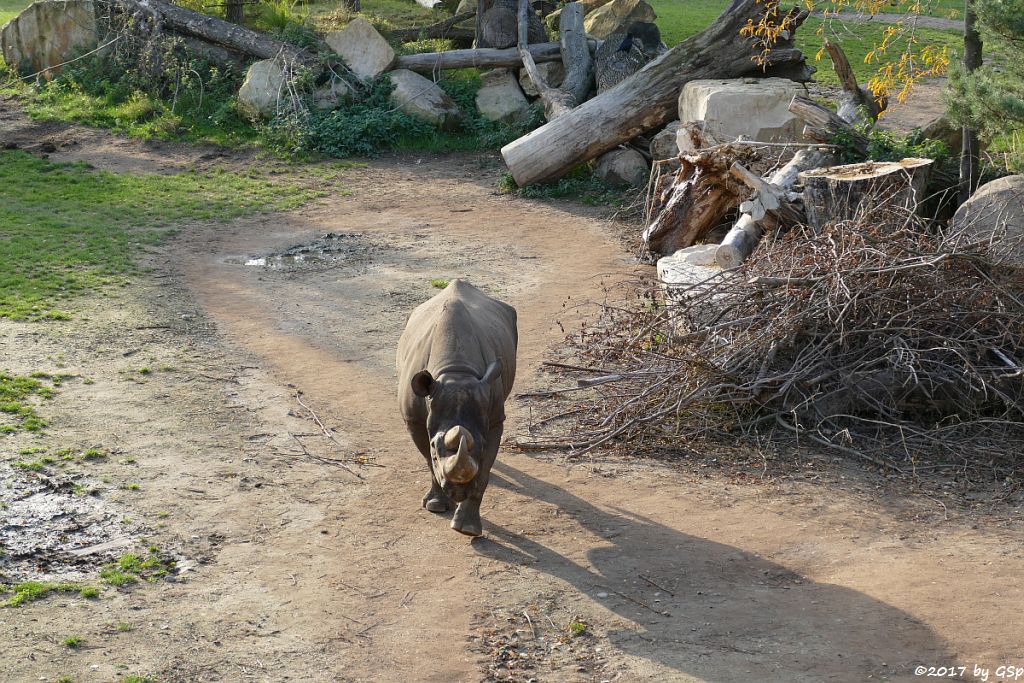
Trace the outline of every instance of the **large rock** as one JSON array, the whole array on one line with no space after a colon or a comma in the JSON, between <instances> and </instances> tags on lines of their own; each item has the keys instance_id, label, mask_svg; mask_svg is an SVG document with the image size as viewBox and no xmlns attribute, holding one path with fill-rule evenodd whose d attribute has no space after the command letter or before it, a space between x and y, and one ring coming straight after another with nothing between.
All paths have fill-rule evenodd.
<instances>
[{"instance_id":1,"label":"large rock","mask_svg":"<svg viewBox=\"0 0 1024 683\"><path fill-rule=\"evenodd\" d=\"M650 173L650 169L643 155L632 149L615 149L604 154L598 158L595 170L596 174L605 182L612 185L639 188L647 184Z\"/></svg>"},{"instance_id":2,"label":"large rock","mask_svg":"<svg viewBox=\"0 0 1024 683\"><path fill-rule=\"evenodd\" d=\"M651 141L649 150L651 155L654 160L676 159L679 155L679 149L677 141L677 134L681 125L679 121L673 121L666 125L664 129L654 136Z\"/></svg>"},{"instance_id":3,"label":"large rock","mask_svg":"<svg viewBox=\"0 0 1024 683\"><path fill-rule=\"evenodd\" d=\"M701 122L705 131L720 141L732 141L741 136L751 140L766 142L802 140L803 122L787 110L794 95L804 94L803 88L795 82L780 78L746 78L726 80L697 80L687 83L681 90L678 101L679 120L683 122Z\"/></svg>"},{"instance_id":4,"label":"large rock","mask_svg":"<svg viewBox=\"0 0 1024 683\"><path fill-rule=\"evenodd\" d=\"M636 22L654 22L657 16L652 7L644 0L612 0L585 15L584 26L586 33L598 39L603 40L616 33L626 33L630 25Z\"/></svg>"},{"instance_id":5,"label":"large rock","mask_svg":"<svg viewBox=\"0 0 1024 683\"><path fill-rule=\"evenodd\" d=\"M581 0L584 15L585 15L602 6L609 3L612 0ZM550 13L545 17L545 21L550 28L558 30L561 11L560 8Z\"/></svg>"},{"instance_id":6,"label":"large rock","mask_svg":"<svg viewBox=\"0 0 1024 683\"><path fill-rule=\"evenodd\" d=\"M957 210L952 222L952 228L959 241L967 242L979 240L991 240L994 254L1006 258L1008 262L1018 267L1024 267L1024 174L1004 177L983 185Z\"/></svg>"},{"instance_id":7,"label":"large rock","mask_svg":"<svg viewBox=\"0 0 1024 683\"><path fill-rule=\"evenodd\" d=\"M284 72L275 59L256 61L250 66L236 99L236 104L240 113L252 119L271 118L275 115L282 100L288 97Z\"/></svg>"},{"instance_id":8,"label":"large rock","mask_svg":"<svg viewBox=\"0 0 1024 683\"><path fill-rule=\"evenodd\" d=\"M406 69L398 69L388 74L395 87L391 97L398 107L407 114L426 120L438 127L450 130L457 128L462 118L461 112L456 104L437 84L421 75Z\"/></svg>"},{"instance_id":9,"label":"large rock","mask_svg":"<svg viewBox=\"0 0 1024 683\"><path fill-rule=\"evenodd\" d=\"M481 75L482 84L476 95L476 105L481 115L490 120L506 122L523 121L529 116L529 104L516 78L509 69L495 69Z\"/></svg>"},{"instance_id":10,"label":"large rock","mask_svg":"<svg viewBox=\"0 0 1024 683\"><path fill-rule=\"evenodd\" d=\"M394 50L367 20L361 17L356 17L349 22L343 30L328 33L325 37L325 41L332 50L344 59L347 66L358 76L363 79L371 79L389 70L396 58Z\"/></svg>"},{"instance_id":11,"label":"large rock","mask_svg":"<svg viewBox=\"0 0 1024 683\"><path fill-rule=\"evenodd\" d=\"M44 0L35 2L4 26L0 34L0 48L4 61L8 66L25 75L43 72L44 77L50 78L59 70L58 66L79 54L97 47L103 27L97 16L97 8L93 0Z\"/></svg>"},{"instance_id":12,"label":"large rock","mask_svg":"<svg viewBox=\"0 0 1024 683\"><path fill-rule=\"evenodd\" d=\"M543 62L536 65L539 72L547 85L554 88L558 88L562 83L564 76L564 67L561 61L552 61L550 62ZM519 83L524 93L529 97L539 97L539 92L533 83L525 69L520 69L519 74Z\"/></svg>"},{"instance_id":13,"label":"large rock","mask_svg":"<svg viewBox=\"0 0 1024 683\"><path fill-rule=\"evenodd\" d=\"M921 136L928 139L939 140L945 144L949 152L955 155L959 154L961 150L963 142L963 128L953 125L945 115L940 115L921 128Z\"/></svg>"}]
</instances>

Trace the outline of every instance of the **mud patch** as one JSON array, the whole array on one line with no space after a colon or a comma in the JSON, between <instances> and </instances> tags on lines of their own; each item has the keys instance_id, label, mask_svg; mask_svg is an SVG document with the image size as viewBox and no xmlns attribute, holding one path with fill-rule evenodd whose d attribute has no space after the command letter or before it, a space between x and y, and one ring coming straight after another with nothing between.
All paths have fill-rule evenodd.
<instances>
[{"instance_id":1,"label":"mud patch","mask_svg":"<svg viewBox=\"0 0 1024 683\"><path fill-rule=\"evenodd\" d=\"M350 269L369 266L377 256L393 246L380 238L376 239L360 233L338 233L330 232L310 243L297 245L279 252L263 255L255 255L244 258L228 257L225 262L285 272L304 272L326 270L344 266Z\"/></svg>"},{"instance_id":2,"label":"mud patch","mask_svg":"<svg viewBox=\"0 0 1024 683\"><path fill-rule=\"evenodd\" d=\"M0 508L4 513L0 522L0 576L4 581L13 583L30 580L51 581L83 580L93 578L99 566L119 557L143 530L139 525L127 522L122 511L107 501L89 494L90 483L83 478L76 479L17 470L8 463L0 461Z\"/></svg>"}]
</instances>

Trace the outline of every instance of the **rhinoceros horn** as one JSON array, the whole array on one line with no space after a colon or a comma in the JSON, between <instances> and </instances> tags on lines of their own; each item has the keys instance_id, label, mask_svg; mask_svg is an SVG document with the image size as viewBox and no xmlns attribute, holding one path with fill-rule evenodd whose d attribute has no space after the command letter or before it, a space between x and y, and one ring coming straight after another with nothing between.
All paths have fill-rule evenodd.
<instances>
[{"instance_id":1,"label":"rhinoceros horn","mask_svg":"<svg viewBox=\"0 0 1024 683\"><path fill-rule=\"evenodd\" d=\"M444 441L446 449L457 447L456 454L446 457L443 461L442 472L446 480L456 484L465 484L473 480L480 467L471 455L473 444L473 436L463 427L459 426L452 428L446 432Z\"/></svg>"}]
</instances>

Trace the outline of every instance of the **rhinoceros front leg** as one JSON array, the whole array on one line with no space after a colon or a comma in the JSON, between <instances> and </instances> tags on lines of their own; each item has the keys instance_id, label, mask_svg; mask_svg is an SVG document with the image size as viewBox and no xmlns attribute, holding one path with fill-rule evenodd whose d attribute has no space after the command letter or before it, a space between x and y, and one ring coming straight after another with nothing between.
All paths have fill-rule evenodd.
<instances>
[{"instance_id":1,"label":"rhinoceros front leg","mask_svg":"<svg viewBox=\"0 0 1024 683\"><path fill-rule=\"evenodd\" d=\"M435 477L431 462L429 438L424 425L407 422L407 427L416 446L423 456L431 478L431 487L422 499L422 506L431 512L438 513L446 512L449 508L450 502L448 497L443 491Z\"/></svg>"},{"instance_id":2,"label":"rhinoceros front leg","mask_svg":"<svg viewBox=\"0 0 1024 683\"><path fill-rule=\"evenodd\" d=\"M481 454L480 469L474 481L472 490L468 497L458 504L451 523L451 528L463 534L470 536L479 536L482 532L482 523L480 515L480 507L484 493L488 484L490 471L496 458L503 431L503 423L490 430L485 441L485 448Z\"/></svg>"}]
</instances>

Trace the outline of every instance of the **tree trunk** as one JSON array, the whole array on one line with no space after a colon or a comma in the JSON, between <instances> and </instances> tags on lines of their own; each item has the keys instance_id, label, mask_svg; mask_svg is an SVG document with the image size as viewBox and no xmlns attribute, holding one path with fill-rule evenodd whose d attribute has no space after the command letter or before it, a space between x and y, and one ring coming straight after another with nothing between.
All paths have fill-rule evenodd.
<instances>
[{"instance_id":1,"label":"tree trunk","mask_svg":"<svg viewBox=\"0 0 1024 683\"><path fill-rule=\"evenodd\" d=\"M252 30L160 0L117 0L114 6L120 5L128 12L138 12L151 18L173 32L223 46L259 59L272 59L280 56L289 62L316 68L320 65L315 56L289 43L273 39Z\"/></svg>"},{"instance_id":2,"label":"tree trunk","mask_svg":"<svg viewBox=\"0 0 1024 683\"><path fill-rule=\"evenodd\" d=\"M898 162L865 162L804 172L799 175L804 183L804 202L808 223L817 230L828 223L841 220L857 220L880 210L887 211L894 210L909 213L916 212L918 204L924 199L924 191L933 160L909 158Z\"/></svg>"},{"instance_id":3,"label":"tree trunk","mask_svg":"<svg viewBox=\"0 0 1024 683\"><path fill-rule=\"evenodd\" d=\"M241 25L244 20L244 0L226 0L225 5L225 17L228 22Z\"/></svg>"},{"instance_id":4,"label":"tree trunk","mask_svg":"<svg viewBox=\"0 0 1024 683\"><path fill-rule=\"evenodd\" d=\"M837 135L841 134L848 139L859 154L866 155L869 142L867 138L855 130L846 122L841 119L833 112L803 97L795 96L789 106L789 110L807 124L803 132L806 137L822 143L831 143Z\"/></svg>"},{"instance_id":5,"label":"tree trunk","mask_svg":"<svg viewBox=\"0 0 1024 683\"><path fill-rule=\"evenodd\" d=\"M780 225L793 225L804 221L804 212L790 201L789 196L801 172L831 165L836 161L833 155L816 149L805 149L798 152L790 162L770 176L766 182L735 163L730 171L756 193L743 205L751 204L720 244L715 254L716 261L723 269L738 267L753 253L764 233Z\"/></svg>"},{"instance_id":6,"label":"tree trunk","mask_svg":"<svg viewBox=\"0 0 1024 683\"><path fill-rule=\"evenodd\" d=\"M859 86L854 72L845 53L837 43L826 40L824 46L828 53L833 64L834 69L843 89L843 93L839 100L839 104L837 114L840 119L850 124L873 124L877 119L879 114L885 107L885 100L878 102L871 93Z\"/></svg>"},{"instance_id":7,"label":"tree trunk","mask_svg":"<svg viewBox=\"0 0 1024 683\"><path fill-rule=\"evenodd\" d=\"M965 126L963 130L960 163L959 194L959 203L963 203L972 195L978 184L980 164L978 135L976 130ZM973 0L965 0L964 23L964 52L963 65L965 70L970 73L978 69L982 63L983 43L976 26L976 17L973 5Z\"/></svg>"},{"instance_id":8,"label":"tree trunk","mask_svg":"<svg viewBox=\"0 0 1024 683\"><path fill-rule=\"evenodd\" d=\"M425 53L401 56L396 60L395 69L407 69L422 73L430 73L437 70L476 68L518 67L522 65L522 57L517 48L498 49L486 48L455 50L437 53ZM529 52L536 62L556 61L561 55L559 43L540 43L529 45Z\"/></svg>"},{"instance_id":9,"label":"tree trunk","mask_svg":"<svg viewBox=\"0 0 1024 683\"><path fill-rule=\"evenodd\" d=\"M571 111L586 94L589 89L592 70L592 61L582 22L583 18L582 3L572 1L564 7L560 17L560 50L564 68L563 87L559 89L550 87L545 83L536 66L528 48L528 14L532 11L528 0L519 0L519 41L518 48L524 68L543 102L547 121Z\"/></svg>"},{"instance_id":10,"label":"tree trunk","mask_svg":"<svg viewBox=\"0 0 1024 683\"><path fill-rule=\"evenodd\" d=\"M611 90L596 97L503 148L502 155L517 184L523 186L560 176L580 163L591 159L645 132L663 125L676 116L677 99L681 87L690 80L710 78L730 78L748 75L785 75L797 80L808 80L814 69L805 64L803 56L793 45L793 30L780 40L769 53L767 71L754 61L760 51L750 38L741 36L740 31L750 19L756 21L765 7L756 0L733 0L732 5L708 28L678 45ZM792 14L794 31L807 15L806 11Z\"/></svg>"}]
</instances>

